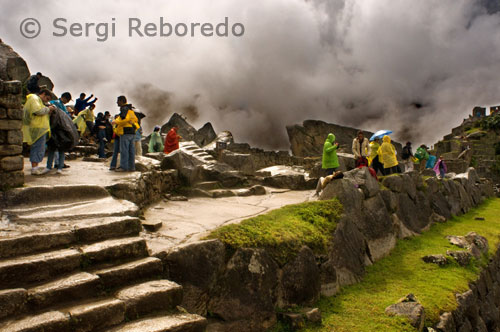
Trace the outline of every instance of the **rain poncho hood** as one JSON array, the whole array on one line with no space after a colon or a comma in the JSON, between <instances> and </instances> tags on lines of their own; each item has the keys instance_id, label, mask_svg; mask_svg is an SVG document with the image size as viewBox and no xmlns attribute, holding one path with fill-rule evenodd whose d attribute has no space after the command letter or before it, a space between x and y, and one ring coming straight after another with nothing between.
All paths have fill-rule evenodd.
<instances>
[{"instance_id":1,"label":"rain poncho hood","mask_svg":"<svg viewBox=\"0 0 500 332\"><path fill-rule=\"evenodd\" d=\"M22 130L23 134L23 142L25 142L29 145L31 145L48 132L50 136L50 125L49 114L37 115L36 113L46 107L41 99L38 95L34 94L28 94L24 109Z\"/></svg>"},{"instance_id":2,"label":"rain poncho hood","mask_svg":"<svg viewBox=\"0 0 500 332\"><path fill-rule=\"evenodd\" d=\"M334 134L330 133L328 135L323 147L322 166L323 169L337 168L340 166L338 161L337 152L336 154L337 147L334 143L336 138Z\"/></svg>"},{"instance_id":3,"label":"rain poncho hood","mask_svg":"<svg viewBox=\"0 0 500 332\"><path fill-rule=\"evenodd\" d=\"M379 161L383 164L384 168L390 168L398 165L398 161L397 160L394 146L391 144L391 140L389 136L387 136L387 135L383 137L383 142L378 151L379 157Z\"/></svg>"},{"instance_id":4,"label":"rain poncho hood","mask_svg":"<svg viewBox=\"0 0 500 332\"><path fill-rule=\"evenodd\" d=\"M148 151L149 153L158 152L162 152L164 149L164 147L162 139L160 134L158 131L154 131L151 135L150 141L149 142Z\"/></svg>"}]
</instances>

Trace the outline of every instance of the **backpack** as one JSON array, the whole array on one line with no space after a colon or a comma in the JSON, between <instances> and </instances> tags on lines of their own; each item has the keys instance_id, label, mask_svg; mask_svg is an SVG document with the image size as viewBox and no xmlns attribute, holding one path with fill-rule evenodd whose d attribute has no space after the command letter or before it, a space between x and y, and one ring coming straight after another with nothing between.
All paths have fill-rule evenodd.
<instances>
[{"instance_id":1,"label":"backpack","mask_svg":"<svg viewBox=\"0 0 500 332\"><path fill-rule=\"evenodd\" d=\"M405 146L402 151L402 159L409 159L411 155L409 149L409 147L407 146Z\"/></svg>"}]
</instances>

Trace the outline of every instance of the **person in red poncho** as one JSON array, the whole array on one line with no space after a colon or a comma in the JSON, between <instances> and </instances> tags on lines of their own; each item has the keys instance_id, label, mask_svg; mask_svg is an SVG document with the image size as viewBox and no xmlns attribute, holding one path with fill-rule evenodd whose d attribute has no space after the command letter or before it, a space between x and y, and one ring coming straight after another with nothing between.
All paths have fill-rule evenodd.
<instances>
[{"instance_id":1,"label":"person in red poncho","mask_svg":"<svg viewBox=\"0 0 500 332\"><path fill-rule=\"evenodd\" d=\"M177 134L178 127L172 127L168 133L165 139L164 149L164 153L167 154L178 149L179 149L179 141L182 137Z\"/></svg>"}]
</instances>

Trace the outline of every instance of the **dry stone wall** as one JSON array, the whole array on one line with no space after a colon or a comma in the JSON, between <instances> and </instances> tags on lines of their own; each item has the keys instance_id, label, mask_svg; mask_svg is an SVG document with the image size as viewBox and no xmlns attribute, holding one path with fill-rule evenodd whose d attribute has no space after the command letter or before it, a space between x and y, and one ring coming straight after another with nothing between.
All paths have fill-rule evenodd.
<instances>
[{"instance_id":1,"label":"dry stone wall","mask_svg":"<svg viewBox=\"0 0 500 332\"><path fill-rule=\"evenodd\" d=\"M23 138L21 129L23 113L21 99L22 101L22 87L20 81L4 81L0 80L0 190L4 190L9 188L21 186L24 184L22 149Z\"/></svg>"},{"instance_id":2,"label":"dry stone wall","mask_svg":"<svg viewBox=\"0 0 500 332\"><path fill-rule=\"evenodd\" d=\"M326 254L318 257L309 247L303 247L294 260L282 265L278 264L266 250L261 248L243 248L235 250L227 247L218 240L204 241L183 245L158 255L162 259L171 279L183 285L184 289L183 305L187 310L211 317L207 331L264 331L277 322L275 308L285 308L297 305L311 305L322 295L330 296L336 293L342 286L359 282L363 276L366 267L389 253L396 244L397 239L413 236L429 228L432 223L441 222L453 215L462 214L494 194L491 183L478 177L474 169L469 169L467 173L457 175L453 180L439 180L433 177L424 180L416 172L391 176L382 180L382 187L365 168L344 173L346 178L330 182L321 195L321 199L338 198L344 206L344 214L338 224Z\"/></svg>"}]
</instances>

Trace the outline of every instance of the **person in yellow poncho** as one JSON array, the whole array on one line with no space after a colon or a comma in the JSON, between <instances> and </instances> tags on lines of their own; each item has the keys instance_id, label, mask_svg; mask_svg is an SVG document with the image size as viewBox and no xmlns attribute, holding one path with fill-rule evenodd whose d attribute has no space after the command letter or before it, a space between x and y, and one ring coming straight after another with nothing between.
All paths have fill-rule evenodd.
<instances>
[{"instance_id":1,"label":"person in yellow poncho","mask_svg":"<svg viewBox=\"0 0 500 332\"><path fill-rule=\"evenodd\" d=\"M389 175L394 173L398 173L398 162L396 156L396 152L395 148L392 144L389 136L385 135L383 138L383 142L378 151L379 160L381 161L384 167L384 175Z\"/></svg>"},{"instance_id":2,"label":"person in yellow poncho","mask_svg":"<svg viewBox=\"0 0 500 332\"><path fill-rule=\"evenodd\" d=\"M43 160L45 153L45 147L47 134L50 135L50 121L49 114L56 109L54 105L46 106L45 104L49 102L51 98L51 92L46 89L42 89L39 94L28 94L24 109L22 130L23 136L23 142L27 143L30 147L30 159L32 166L31 174L36 175L41 175L47 173L46 169L38 167L39 163Z\"/></svg>"},{"instance_id":3,"label":"person in yellow poncho","mask_svg":"<svg viewBox=\"0 0 500 332\"><path fill-rule=\"evenodd\" d=\"M374 169L377 174L378 170L382 174L384 174L384 169L383 164L379 161L378 151L380 147L380 140L379 138L375 138L371 143L370 141L370 155L368 156L369 166Z\"/></svg>"},{"instance_id":4,"label":"person in yellow poncho","mask_svg":"<svg viewBox=\"0 0 500 332\"><path fill-rule=\"evenodd\" d=\"M95 120L95 116L93 112L95 108L94 104L93 103L90 107L78 113L78 115L73 121L77 127L80 134L80 136L85 136L84 135L88 128L89 133L92 134L93 128L93 124Z\"/></svg>"}]
</instances>

